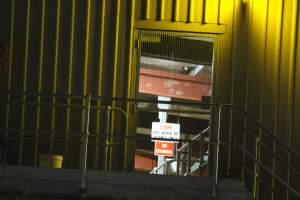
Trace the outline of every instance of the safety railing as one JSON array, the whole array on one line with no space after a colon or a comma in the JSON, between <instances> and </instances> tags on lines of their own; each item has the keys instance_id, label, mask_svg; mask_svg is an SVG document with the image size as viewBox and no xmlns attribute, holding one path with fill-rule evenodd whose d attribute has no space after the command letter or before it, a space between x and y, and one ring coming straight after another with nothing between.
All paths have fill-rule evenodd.
<instances>
[{"instance_id":1,"label":"safety railing","mask_svg":"<svg viewBox=\"0 0 300 200\"><path fill-rule=\"evenodd\" d=\"M1 123L3 127L1 130L3 143L7 143L9 140L20 141L18 164L22 163L22 158L25 140L33 142L33 148L39 148L39 142L50 141L50 149L55 142L62 143L67 147L72 144L77 144L81 146L80 166L81 184L82 189L86 189L86 174L88 158L89 145L93 144L98 151L99 145L104 145L103 160L103 170L109 170L111 149L113 145L124 145L130 141L133 142L137 140L135 134L127 134L130 130L130 120L135 119L128 117L136 112L137 104L142 103L157 104L166 102L149 100L101 97L89 95L86 96L80 95L47 94L31 93L6 92L1 94L1 108L6 112L0 112L6 114L5 121ZM212 196L217 196L217 187L219 180L219 168L220 146L227 148L229 154L234 154L234 156L239 156L239 151L243 155L237 159L241 161L241 165L242 175L247 170L246 157L252 161L253 165L252 195L257 198L257 187L261 186L257 184L260 170L264 170L271 175L273 179L281 183L290 192L296 196L300 197L299 193L291 183L278 175L275 171L264 164L260 157L262 148L267 150L271 155L273 159L283 164L286 169L299 177L299 169L294 168L289 162L287 163L274 149L270 149L264 142L264 136L269 138L275 146L284 149L290 157L291 156L300 162L300 155L279 138L275 136L271 130L266 127L241 107L230 104L209 104L178 102L171 102L177 105L199 106L207 106L213 111L212 114L214 130L210 134L209 141L199 141L209 146L211 161L210 165L212 180ZM34 105L36 110L37 116L42 116L41 112L42 106L47 106L51 108L48 112L53 120L53 113L58 112L57 107L63 107L68 117L64 123L67 123L67 132L58 135L64 139L57 137L59 131L54 130L53 125L47 130L42 130L40 122L34 125L35 129L30 131L25 130L26 125L25 116L25 105ZM222 141L221 138L224 124L222 120L224 115L225 109L242 114L244 124L242 129L237 132L232 132L232 137L229 137L227 141ZM22 114L21 122L21 127L9 128L9 121L16 120L11 117L14 110L13 103L20 103L18 112ZM70 108L78 109L77 114L81 116L78 118L80 122L79 130L71 130L68 126L71 119ZM120 121L113 120L117 112L119 115L118 120L125 122L124 135L115 135L112 125ZM96 132L103 131L102 135L90 132L91 128L91 118L104 125L101 131L98 127ZM189 145L197 140L198 136L189 140L179 140L186 143L179 150L179 152L189 147ZM255 132L251 131L246 124L251 122L251 126L255 126ZM38 153L34 153L34 165L37 166ZM160 167L171 164L172 160L166 160ZM254 142L254 148L248 148L250 141ZM71 140L71 137L78 137L80 140ZM159 111L160 109L155 107L153 111ZM54 105L52 98L57 98ZM22 135L12 134L7 134L17 132ZM239 140L242 135L242 146ZM31 137L28 137L27 133L31 133ZM91 137L97 138L91 141ZM67 148L63 152L68 152Z\"/></svg>"},{"instance_id":2,"label":"safety railing","mask_svg":"<svg viewBox=\"0 0 300 200\"><path fill-rule=\"evenodd\" d=\"M201 142L199 143L207 142L204 140L206 135L208 138L209 128L209 127L202 131L198 134L194 136L180 147L180 148L175 151L176 155L174 159L165 160L162 164L158 166L153 169L149 174L158 174L159 170L163 168L164 170L165 168L165 173L163 174L170 174L169 169L170 164L175 163L177 168L176 171L176 175L182 175L186 176L191 174L191 170L192 166L196 163L199 163L199 168L197 169L200 169L207 165L208 160L204 161L204 157L206 156L202 145L200 145L200 149L199 156L196 157L199 158L192 163L192 156L191 143L195 143L197 141ZM185 161L186 162L185 173L182 172L182 165Z\"/></svg>"}]
</instances>

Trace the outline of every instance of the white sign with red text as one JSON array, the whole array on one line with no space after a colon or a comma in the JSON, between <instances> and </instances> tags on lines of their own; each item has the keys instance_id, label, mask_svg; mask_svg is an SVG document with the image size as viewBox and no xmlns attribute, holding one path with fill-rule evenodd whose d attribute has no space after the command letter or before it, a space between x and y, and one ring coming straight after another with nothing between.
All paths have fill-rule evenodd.
<instances>
[{"instance_id":1,"label":"white sign with red text","mask_svg":"<svg viewBox=\"0 0 300 200\"><path fill-rule=\"evenodd\" d=\"M152 139L180 139L180 124L171 123L153 122L152 121L152 126L151 135Z\"/></svg>"}]
</instances>

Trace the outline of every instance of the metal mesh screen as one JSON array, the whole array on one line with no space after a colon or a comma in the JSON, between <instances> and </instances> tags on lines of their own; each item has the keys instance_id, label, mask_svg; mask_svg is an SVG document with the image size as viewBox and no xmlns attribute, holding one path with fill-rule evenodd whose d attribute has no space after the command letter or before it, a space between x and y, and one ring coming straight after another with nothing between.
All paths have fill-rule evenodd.
<instances>
[{"instance_id":1,"label":"metal mesh screen","mask_svg":"<svg viewBox=\"0 0 300 200\"><path fill-rule=\"evenodd\" d=\"M135 163L136 169L146 171L149 167L149 160L153 160L152 165L159 165L159 156L154 156L155 149L154 142L150 140L152 122L160 122L175 123L180 125L181 139L190 139L209 126L210 108L196 105L189 105L188 102L205 102L209 103L212 95L212 77L214 58L215 36L207 34L199 34L175 32L152 31L142 30L138 32L138 54L139 80L138 95L140 99L161 100L170 102L159 108L159 104L139 103L138 108L138 115L137 136L141 140L137 140L136 149L136 158ZM198 144L196 145L190 145L192 150L188 154L192 155L189 161L203 159L203 153L207 152L208 148ZM186 143L176 143L178 149ZM184 102L181 105L173 104L173 102ZM144 157L141 157L140 152L144 152ZM189 160L184 155L182 159ZM172 157L167 157L163 159L172 159ZM200 156L199 151L204 151ZM144 165L140 163L144 160ZM142 140L147 142L138 142ZM203 171L199 174L205 174Z\"/></svg>"}]
</instances>

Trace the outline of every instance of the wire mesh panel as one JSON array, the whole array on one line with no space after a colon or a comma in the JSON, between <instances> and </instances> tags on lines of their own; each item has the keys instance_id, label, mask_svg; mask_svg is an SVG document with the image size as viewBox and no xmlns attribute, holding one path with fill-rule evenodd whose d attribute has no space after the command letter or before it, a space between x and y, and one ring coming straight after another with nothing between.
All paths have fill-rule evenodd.
<instances>
[{"instance_id":1,"label":"wire mesh panel","mask_svg":"<svg viewBox=\"0 0 300 200\"><path fill-rule=\"evenodd\" d=\"M158 104L138 103L137 130L137 137L142 138L149 138L151 134L152 122L166 122L180 125L180 139L190 139L209 126L210 114L210 108L205 106L181 105L175 105L171 102L179 102L210 103L212 94L213 71L215 40L215 35L172 32L138 30L138 60L139 80L138 95L139 99L145 99L167 101L167 104ZM136 170L144 170L149 168L149 159L157 167L164 162L159 162L160 156L154 156L154 141L147 140L151 143L136 143L136 153L141 160L136 159ZM192 166L192 160L203 159L203 154L200 156L190 156L191 154L195 155L195 151L192 151L191 144L189 147L184 148L179 156L181 160L185 160L179 168L184 171L184 168L188 169L188 166ZM176 168L176 162L170 161L169 168ZM149 155L140 158L139 152L147 152ZM186 143L175 144L179 148ZM175 158L171 156L162 159L166 160ZM145 161L144 169L141 163L142 159ZM203 151L207 153L208 147ZM177 168L172 170L176 172Z\"/></svg>"}]
</instances>

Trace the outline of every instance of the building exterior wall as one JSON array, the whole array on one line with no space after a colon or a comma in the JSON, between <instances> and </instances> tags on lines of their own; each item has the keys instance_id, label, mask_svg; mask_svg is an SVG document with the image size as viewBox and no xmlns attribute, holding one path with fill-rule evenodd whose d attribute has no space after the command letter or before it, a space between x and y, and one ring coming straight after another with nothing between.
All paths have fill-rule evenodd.
<instances>
[{"instance_id":1,"label":"building exterior wall","mask_svg":"<svg viewBox=\"0 0 300 200\"><path fill-rule=\"evenodd\" d=\"M82 1L71 0L41 1L31 0L31 18L26 36L28 20L26 12L29 0L11 0L15 7L13 41L10 46L12 47L11 80L8 84L9 90L24 91L69 93L86 95L93 94L101 96L124 97L134 97L135 91L135 78L133 35L134 29L150 29L210 33L218 35L218 44L215 73L214 102L239 104L269 128L295 151L300 153L300 126L298 122L300 118L300 81L299 14L299 6L297 0L151 0L114 0L98 1L94 0ZM222 139L226 141L229 135L244 124L254 132L258 130L253 124L246 122L239 113L227 111L222 126ZM286 180L290 181L295 187L300 185L299 181L294 178L293 173L283 169L279 164L269 157L266 152L261 152L261 158L265 164L276 171ZM271 191L272 187L281 188L279 184L266 174L261 172L261 180L259 184L264 185L267 191ZM300 169L300 162L276 145L275 150L285 158L287 163L292 164L296 169ZM225 164L228 158L233 160L233 156L224 150L221 157L221 173L230 174L229 167ZM284 199L288 194L283 188L273 193L274 199ZM57 28L57 6L59 1L61 6L59 34L56 34ZM45 26L43 31L41 22L43 18L42 8L45 2ZM41 37L44 32L44 48L41 52ZM75 127L80 117L71 120ZM270 192L258 191L267 198ZM274 144L266 138L269 147L274 148ZM75 1L75 15L71 12ZM28 56L27 64L25 64L27 48ZM71 115L81 116L80 112ZM42 66L40 60L43 53Z\"/></svg>"}]
</instances>

